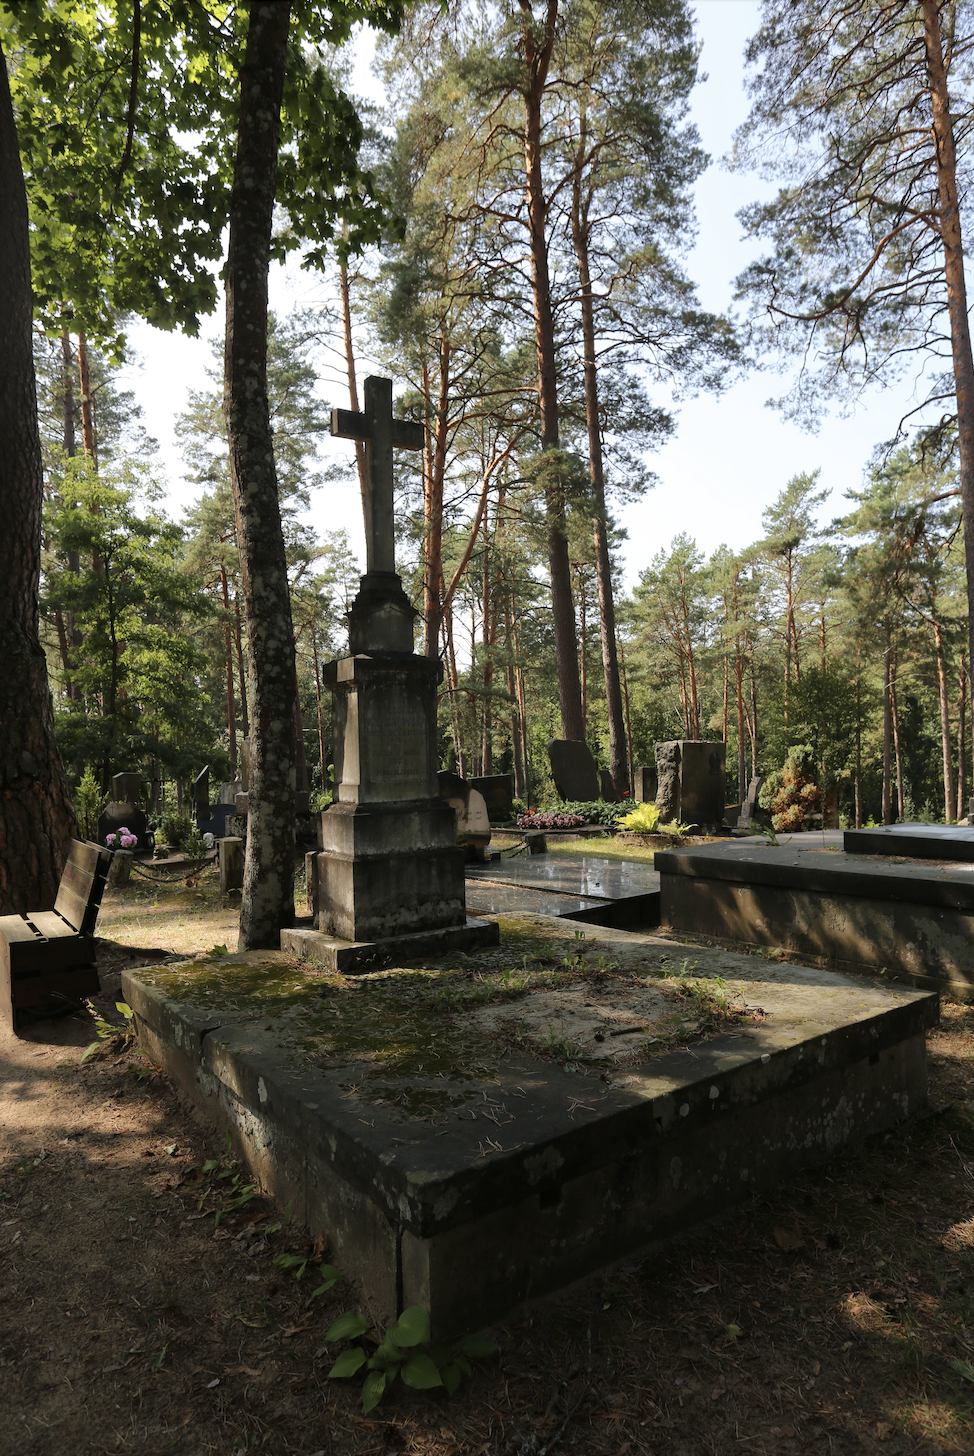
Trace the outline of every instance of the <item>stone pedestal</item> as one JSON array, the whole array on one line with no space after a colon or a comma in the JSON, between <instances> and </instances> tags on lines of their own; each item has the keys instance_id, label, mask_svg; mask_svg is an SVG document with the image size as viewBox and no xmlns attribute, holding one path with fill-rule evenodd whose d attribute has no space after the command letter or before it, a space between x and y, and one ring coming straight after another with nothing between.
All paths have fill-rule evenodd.
<instances>
[{"instance_id":1,"label":"stone pedestal","mask_svg":"<svg viewBox=\"0 0 974 1456\"><path fill-rule=\"evenodd\" d=\"M318 853L307 857L308 899L318 938L304 931L303 952L338 965L341 960L339 941L356 947L356 963L367 969L409 951L419 934L444 937L444 949L460 948L468 935L475 943L496 942L497 927L466 920L463 851L457 847L454 810L438 795L436 702L442 664L411 652L413 611L393 573L375 573L366 577L349 617L353 656L326 665L323 676L332 689L335 802L319 816Z\"/></svg>"}]
</instances>

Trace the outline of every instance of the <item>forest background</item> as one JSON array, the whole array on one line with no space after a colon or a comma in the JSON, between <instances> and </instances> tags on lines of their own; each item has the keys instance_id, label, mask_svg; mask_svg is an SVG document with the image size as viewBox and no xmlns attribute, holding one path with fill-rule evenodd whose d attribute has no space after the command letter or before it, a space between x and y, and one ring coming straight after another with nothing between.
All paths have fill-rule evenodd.
<instances>
[{"instance_id":1,"label":"forest background","mask_svg":"<svg viewBox=\"0 0 974 1456\"><path fill-rule=\"evenodd\" d=\"M747 367L747 340L698 305L684 264L692 229L692 188L704 165L685 110L696 72L688 36L657 73L652 116L615 106L626 127L656 126L652 163L642 175L618 162L605 184L611 239L596 246L596 294L624 274L623 305L597 308L594 335L602 393L597 405L607 507L604 518L593 473L570 191L579 113L566 109L545 162L554 176L549 255L560 305L552 343L562 410L556 465L564 518L582 730L601 763L615 766L605 686L597 520L606 520L627 765L648 762L659 738L713 736L726 740L731 802L754 772L778 768L794 743L809 744L822 788L836 788L844 817L954 817L970 783L966 601L953 434L920 430L891 445L888 424L912 408L917 382L900 391L856 491L836 506L804 447L747 543L702 551L688 528L665 545L655 527L653 500L679 483L651 478L675 425L673 403L696 390L714 393ZM519 797L536 804L553 797L544 744L563 729L565 702L551 607L550 506L538 421L536 349L506 228L517 209L497 199L525 189L511 150L482 148L472 173L463 170L482 129L484 84L501 94L505 77L487 77L475 30L456 27L446 84L466 100L464 146L430 133L431 99L447 68L425 43L433 13L416 6L401 37L384 48L390 111L369 113L371 161L408 226L327 279L331 303L307 305L274 321L270 382L298 652L301 731L313 791L328 794L329 712L321 697L321 663L342 650L342 616L359 574L347 534L320 529L350 474L340 459L320 456L328 416L320 380L347 369L349 331L361 380L363 358L398 381L400 407L430 422L430 447L421 468L400 471L400 562L423 625L422 647L445 655L441 761L466 773L513 772ZM87 386L71 335L38 342L48 489L43 613L62 753L75 780L89 764L106 787L111 772L135 768L178 789L203 763L232 778L247 721L244 636L219 383L190 392L176 431L196 500L177 525L164 512L163 472L111 358L86 343ZM659 64L663 50L652 37L615 64ZM660 6L657 25L672 36L687 23L682 6ZM621 517L630 524L629 581L623 578ZM442 525L431 569L431 525L442 507ZM755 434L774 433L770 414Z\"/></svg>"}]
</instances>

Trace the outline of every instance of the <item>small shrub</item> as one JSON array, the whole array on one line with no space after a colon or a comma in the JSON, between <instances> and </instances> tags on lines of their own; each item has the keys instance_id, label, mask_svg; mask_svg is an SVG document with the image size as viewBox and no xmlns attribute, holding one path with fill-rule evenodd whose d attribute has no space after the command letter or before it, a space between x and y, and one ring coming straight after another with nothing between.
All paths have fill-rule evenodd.
<instances>
[{"instance_id":1,"label":"small shrub","mask_svg":"<svg viewBox=\"0 0 974 1456\"><path fill-rule=\"evenodd\" d=\"M770 774L762 787L759 798L760 805L770 814L775 832L797 832L804 829L807 816L821 812L822 802L821 790L815 781L814 757L812 749L804 744L791 747L783 769Z\"/></svg>"},{"instance_id":2,"label":"small shrub","mask_svg":"<svg viewBox=\"0 0 974 1456\"><path fill-rule=\"evenodd\" d=\"M626 814L619 821L619 827L632 832L643 833L655 833L659 830L660 811L656 805L641 803Z\"/></svg>"},{"instance_id":3,"label":"small shrub","mask_svg":"<svg viewBox=\"0 0 974 1456\"><path fill-rule=\"evenodd\" d=\"M188 817L174 812L166 812L159 819L159 832L164 842L174 848L181 848L189 841L193 833L194 827L192 820Z\"/></svg>"},{"instance_id":4,"label":"small shrub","mask_svg":"<svg viewBox=\"0 0 974 1456\"><path fill-rule=\"evenodd\" d=\"M97 841L97 832L98 820L110 797L107 793L103 793L91 767L87 766L74 794L74 805L80 835L82 839L93 842Z\"/></svg>"},{"instance_id":5,"label":"small shrub","mask_svg":"<svg viewBox=\"0 0 974 1456\"><path fill-rule=\"evenodd\" d=\"M523 829L568 829L582 827L586 821L581 814L547 811L530 811L526 814L519 816L517 822L517 827Z\"/></svg>"}]
</instances>

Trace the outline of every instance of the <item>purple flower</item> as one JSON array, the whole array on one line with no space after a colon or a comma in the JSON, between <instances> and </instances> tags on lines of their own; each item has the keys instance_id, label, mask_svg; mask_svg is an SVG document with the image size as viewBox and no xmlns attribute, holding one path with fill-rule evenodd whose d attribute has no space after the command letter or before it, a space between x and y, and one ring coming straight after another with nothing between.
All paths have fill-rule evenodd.
<instances>
[{"instance_id":1,"label":"purple flower","mask_svg":"<svg viewBox=\"0 0 974 1456\"><path fill-rule=\"evenodd\" d=\"M115 846L117 837L115 833L111 833L106 836L106 845L111 848Z\"/></svg>"}]
</instances>

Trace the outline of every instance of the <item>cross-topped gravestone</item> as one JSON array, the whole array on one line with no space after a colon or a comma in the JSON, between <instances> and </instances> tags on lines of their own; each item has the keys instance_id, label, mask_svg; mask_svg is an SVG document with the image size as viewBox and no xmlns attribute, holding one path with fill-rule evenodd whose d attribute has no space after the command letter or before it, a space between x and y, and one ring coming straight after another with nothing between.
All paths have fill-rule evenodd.
<instances>
[{"instance_id":1,"label":"cross-topped gravestone","mask_svg":"<svg viewBox=\"0 0 974 1456\"><path fill-rule=\"evenodd\" d=\"M392 380L371 376L364 381L365 412L337 409L332 410L331 432L334 437L364 441L366 478L365 519L367 574L395 574L394 493L393 484L393 448L421 451L426 443L423 424L393 418Z\"/></svg>"}]
</instances>

